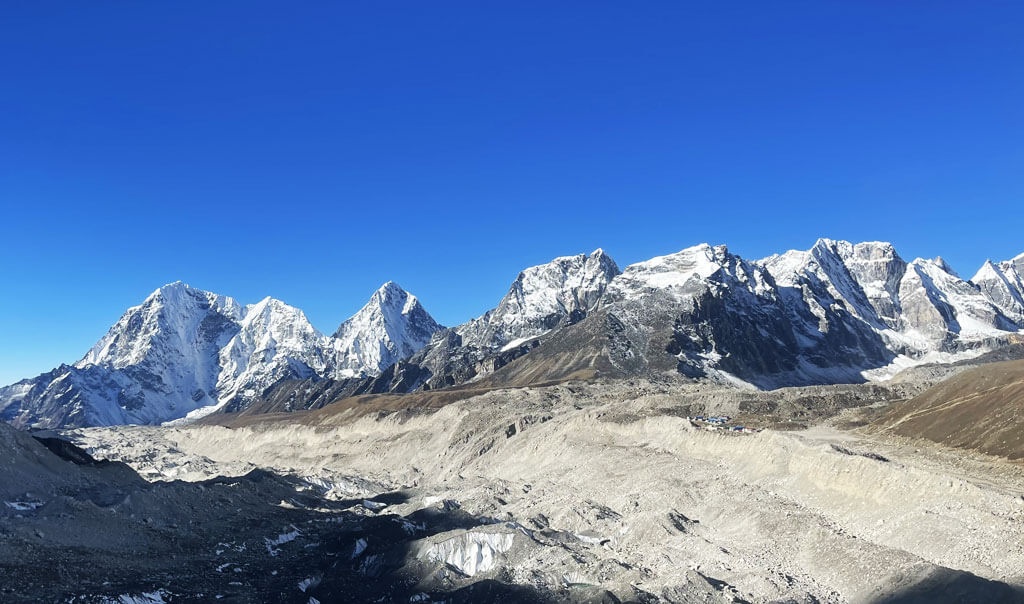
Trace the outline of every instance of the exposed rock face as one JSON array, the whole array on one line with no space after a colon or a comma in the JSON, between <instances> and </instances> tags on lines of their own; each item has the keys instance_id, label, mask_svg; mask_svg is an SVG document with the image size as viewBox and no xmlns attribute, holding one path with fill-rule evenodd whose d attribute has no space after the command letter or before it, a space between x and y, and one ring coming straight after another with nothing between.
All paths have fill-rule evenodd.
<instances>
[{"instance_id":1,"label":"exposed rock face","mask_svg":"<svg viewBox=\"0 0 1024 604\"><path fill-rule=\"evenodd\" d=\"M887 376L911 364L960 360L1017 340L1024 325L1024 255L1002 263L986 263L971 282L963 280L940 259L904 261L889 243L820 240L808 251L791 251L754 262L739 258L723 246L700 245L631 265L623 273L603 251L564 257L522 271L496 308L456 328L444 329L429 316L416 298L389 281L331 337L316 331L301 311L270 297L245 309L230 299L178 283L165 286L127 313L80 362L0 390L0 416L17 424L47 426L162 422L201 409L241 410L264 396L276 399L270 407L306 408L329 393L411 392L485 380L506 386L598 376L683 375L763 388L797 385L858 382ZM310 400L299 401L291 387L270 391L279 383L309 381Z\"/></svg>"},{"instance_id":2,"label":"exposed rock face","mask_svg":"<svg viewBox=\"0 0 1024 604\"><path fill-rule=\"evenodd\" d=\"M671 373L763 387L855 382L887 375L903 366L925 361L948 361L980 353L1013 341L1023 324L1014 320L1013 296L1020 292L1010 279L1000 279L1005 295L1002 300L981 286L958 277L941 259L904 262L889 243L853 243L822 239L807 251L792 251L752 263L735 256L723 246L702 245L629 266L609 284L596 312L580 323L546 336L537 351L494 377L498 385L523 384L522 376L553 381L590 369L621 376ZM568 354L586 363L557 363Z\"/></svg>"},{"instance_id":3,"label":"exposed rock face","mask_svg":"<svg viewBox=\"0 0 1024 604\"><path fill-rule=\"evenodd\" d=\"M852 243L822 239L808 251L793 251L752 262L731 254L726 247L704 244L629 266L624 272L588 270L601 256L563 258L523 272L497 308L461 326L438 332L430 344L407 360L391 366L369 385L331 385L335 392L404 392L478 382L480 387L509 387L604 376L681 375L761 388L813 384L854 383L888 375L909 364L962 359L1013 341L1022 325L1012 318L1016 281L1000 278L1001 291L961 279L940 259L904 261L889 243ZM575 292L565 283L591 284ZM1013 262L1000 264L1008 273Z\"/></svg>"},{"instance_id":4,"label":"exposed rock face","mask_svg":"<svg viewBox=\"0 0 1024 604\"><path fill-rule=\"evenodd\" d=\"M525 338L537 337L556 327L580 320L598 304L608 285L619 272L615 262L599 248L588 256L583 254L557 258L549 263L529 268L521 272L497 307L482 316L456 328L456 333L461 337L463 345L485 350L500 349Z\"/></svg>"},{"instance_id":5,"label":"exposed rock face","mask_svg":"<svg viewBox=\"0 0 1024 604\"><path fill-rule=\"evenodd\" d=\"M797 383L825 383L851 380L864 363L886 364L891 357L875 332L839 304L815 304L817 297L831 297L824 281L814 274L780 285L766 263L748 262L730 253L725 247L701 245L630 267L611 285L606 310L621 324L614 338L621 340L624 333L630 344L618 343L618 364L665 369L668 355L675 363L675 370L686 375L719 377L728 381L736 378L764 388Z\"/></svg>"},{"instance_id":6,"label":"exposed rock face","mask_svg":"<svg viewBox=\"0 0 1024 604\"><path fill-rule=\"evenodd\" d=\"M898 257L890 244L870 242L853 245L847 242L820 240L809 252L791 252L766 259L763 263L782 285L799 288L807 307L820 317L829 304L839 303L856 319L879 333L893 352L914 357L933 352L954 352L1019 328L999 305L974 284L961 279L940 259L932 260L916 259L908 264Z\"/></svg>"},{"instance_id":7,"label":"exposed rock face","mask_svg":"<svg viewBox=\"0 0 1024 604\"><path fill-rule=\"evenodd\" d=\"M521 272L496 308L458 327L438 332L430 343L402 364L382 376L382 382L373 386L373 390L406 392L421 388L438 388L462 383L493 372L534 348L537 340L552 331L581 321L598 306L608 286L619 273L617 265L603 250L599 249L588 255L582 254L557 258L546 264L532 267Z\"/></svg>"},{"instance_id":8,"label":"exposed rock face","mask_svg":"<svg viewBox=\"0 0 1024 604\"><path fill-rule=\"evenodd\" d=\"M1014 259L996 264L987 260L975 275L971 281L1010 318L1019 325L1024 324L1024 254Z\"/></svg>"}]
</instances>

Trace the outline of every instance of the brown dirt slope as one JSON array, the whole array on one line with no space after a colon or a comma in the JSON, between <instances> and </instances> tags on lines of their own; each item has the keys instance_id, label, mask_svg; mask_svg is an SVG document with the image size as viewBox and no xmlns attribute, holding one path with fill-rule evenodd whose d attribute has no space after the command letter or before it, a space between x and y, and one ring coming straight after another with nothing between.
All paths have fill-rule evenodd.
<instances>
[{"instance_id":1,"label":"brown dirt slope","mask_svg":"<svg viewBox=\"0 0 1024 604\"><path fill-rule=\"evenodd\" d=\"M967 449L1015 460L1024 459L1024 359L988 364L964 371L930 388L915 398L895 405L874 420L868 430L894 433L902 436L927 439L948 446Z\"/></svg>"}]
</instances>

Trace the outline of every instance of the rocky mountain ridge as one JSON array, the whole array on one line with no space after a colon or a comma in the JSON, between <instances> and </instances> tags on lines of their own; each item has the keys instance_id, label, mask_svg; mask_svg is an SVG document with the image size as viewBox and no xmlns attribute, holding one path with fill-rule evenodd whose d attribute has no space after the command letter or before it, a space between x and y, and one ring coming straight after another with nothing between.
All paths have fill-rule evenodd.
<instances>
[{"instance_id":1,"label":"rocky mountain ridge","mask_svg":"<svg viewBox=\"0 0 1024 604\"><path fill-rule=\"evenodd\" d=\"M245 308L224 297L176 284L165 286L127 313L80 362L0 390L0 417L20 425L74 425L159 422L216 410L237 411L266 396L287 402L289 410L324 404L326 398L366 393L405 392L476 382L509 387L584 377L683 376L765 389L783 386L856 382L885 378L910 365L967 358L1019 340L1024 324L1024 254L1006 262L986 262L970 282L961 278L941 259L904 261L890 243L820 240L807 251L790 251L752 262L733 254L724 246L699 245L620 269L603 250L561 258L523 270L495 308L453 329L439 326L413 296L389 281L331 337L316 331L300 310L269 298Z\"/></svg>"},{"instance_id":2,"label":"rocky mountain ridge","mask_svg":"<svg viewBox=\"0 0 1024 604\"><path fill-rule=\"evenodd\" d=\"M877 242L858 243L821 239L808 251L792 251L751 262L733 254L726 247L703 244L631 265L601 281L589 304L553 317L554 329L526 331L519 340L477 338L468 346L466 333L479 334L478 325L493 314L439 334L417 354L385 371L371 390L401 392L490 379L497 386L514 386L586 376L626 377L647 374L699 377L755 388L855 382L885 378L906 367L926 362L947 362L972 356L1018 340L1024 324L1018 300L1024 300L1020 269L1024 256L997 264L999 279L964 281L941 259L904 261L890 243ZM514 283L506 300L518 291Z\"/></svg>"},{"instance_id":3,"label":"rocky mountain ridge","mask_svg":"<svg viewBox=\"0 0 1024 604\"><path fill-rule=\"evenodd\" d=\"M378 375L400 355L407 355L424 345L439 327L413 296L390 282L381 287L352 319L342 325L337 336L326 336L314 328L301 310L269 297L245 308L231 299L177 282L158 288L141 305L131 308L79 362L0 389L0 417L19 426L49 427L162 422L201 415L217 409L236 410L246 407L269 387L282 380L363 378Z\"/></svg>"},{"instance_id":4,"label":"rocky mountain ridge","mask_svg":"<svg viewBox=\"0 0 1024 604\"><path fill-rule=\"evenodd\" d=\"M551 262L522 270L496 308L459 326L437 332L431 342L404 362L397 363L383 373L368 390L378 392L397 391L406 392L422 388L439 388L466 382L480 375L491 373L534 348L539 338L582 320L599 305L609 286L620 273L618 266L602 249L590 253L555 258Z\"/></svg>"}]
</instances>

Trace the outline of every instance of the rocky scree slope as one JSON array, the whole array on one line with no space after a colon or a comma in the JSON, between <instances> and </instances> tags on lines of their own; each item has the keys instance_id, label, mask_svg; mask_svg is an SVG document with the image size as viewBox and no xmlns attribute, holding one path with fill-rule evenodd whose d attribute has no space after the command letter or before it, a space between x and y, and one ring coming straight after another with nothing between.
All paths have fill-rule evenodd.
<instances>
[{"instance_id":1,"label":"rocky scree slope","mask_svg":"<svg viewBox=\"0 0 1024 604\"><path fill-rule=\"evenodd\" d=\"M641 601L856 602L949 600L949 593L971 602L1019 602L1024 550L1016 545L1022 536L1021 472L1017 466L958 458L954 464L926 448L903 447L826 429L797 433L766 431L754 434L709 432L687 421L681 399L707 406L707 413L730 412L742 403L743 391L701 383L674 384L621 380L493 391L425 413L403 410L344 418L324 408L311 426L278 417L244 427L192 426L172 430L137 427L80 431L86 442L145 471L175 475L186 466L221 468L253 463L303 475L314 472L326 485L343 482L330 474L363 476L384 483L411 485L406 506L456 509L500 523L437 535L419 552L443 559L458 582L488 578L529 587L576 602L601 593L609 601ZM397 504L387 510L405 514Z\"/></svg>"},{"instance_id":2,"label":"rocky scree slope","mask_svg":"<svg viewBox=\"0 0 1024 604\"><path fill-rule=\"evenodd\" d=\"M893 405L871 421L866 431L930 440L947 446L971 450L1015 460L1024 459L1024 361L1014 360L988 364L965 370L943 381L910 400Z\"/></svg>"},{"instance_id":3,"label":"rocky scree slope","mask_svg":"<svg viewBox=\"0 0 1024 604\"><path fill-rule=\"evenodd\" d=\"M503 546L516 530L489 518L479 518L449 505L407 504L414 496L356 476L331 475L331 482L256 469L250 463L239 473L199 463L214 472L189 482L159 474L149 483L124 463L94 459L88 452L55 437L37 439L0 422L0 601L12 604L44 602L333 602L353 601L540 602L562 601L532 589L497 583L491 570L458 544ZM461 560L479 576L467 578L449 571L446 560ZM156 438L148 442L150 460L172 453Z\"/></svg>"},{"instance_id":4,"label":"rocky scree slope","mask_svg":"<svg viewBox=\"0 0 1024 604\"><path fill-rule=\"evenodd\" d=\"M326 336L315 329L301 310L269 297L245 308L230 298L199 290L179 282L156 289L140 306L131 308L79 362L0 389L0 417L18 426L53 427L163 422L218 408L243 409L277 381L292 379L346 379L377 375L401 355L407 355L427 343L439 327L415 298L390 281L379 289L363 309L339 328L337 337Z\"/></svg>"}]
</instances>

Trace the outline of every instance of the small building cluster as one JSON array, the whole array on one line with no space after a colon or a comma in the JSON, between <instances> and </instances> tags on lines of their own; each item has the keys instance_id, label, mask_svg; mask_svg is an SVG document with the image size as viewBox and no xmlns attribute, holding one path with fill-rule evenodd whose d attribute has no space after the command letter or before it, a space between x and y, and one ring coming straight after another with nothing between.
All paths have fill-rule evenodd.
<instances>
[{"instance_id":1,"label":"small building cluster","mask_svg":"<svg viewBox=\"0 0 1024 604\"><path fill-rule=\"evenodd\" d=\"M710 431L724 431L749 434L759 432L760 429L749 428L741 425L730 424L732 418L729 416L709 416L697 415L699 416L688 417L692 424Z\"/></svg>"}]
</instances>

